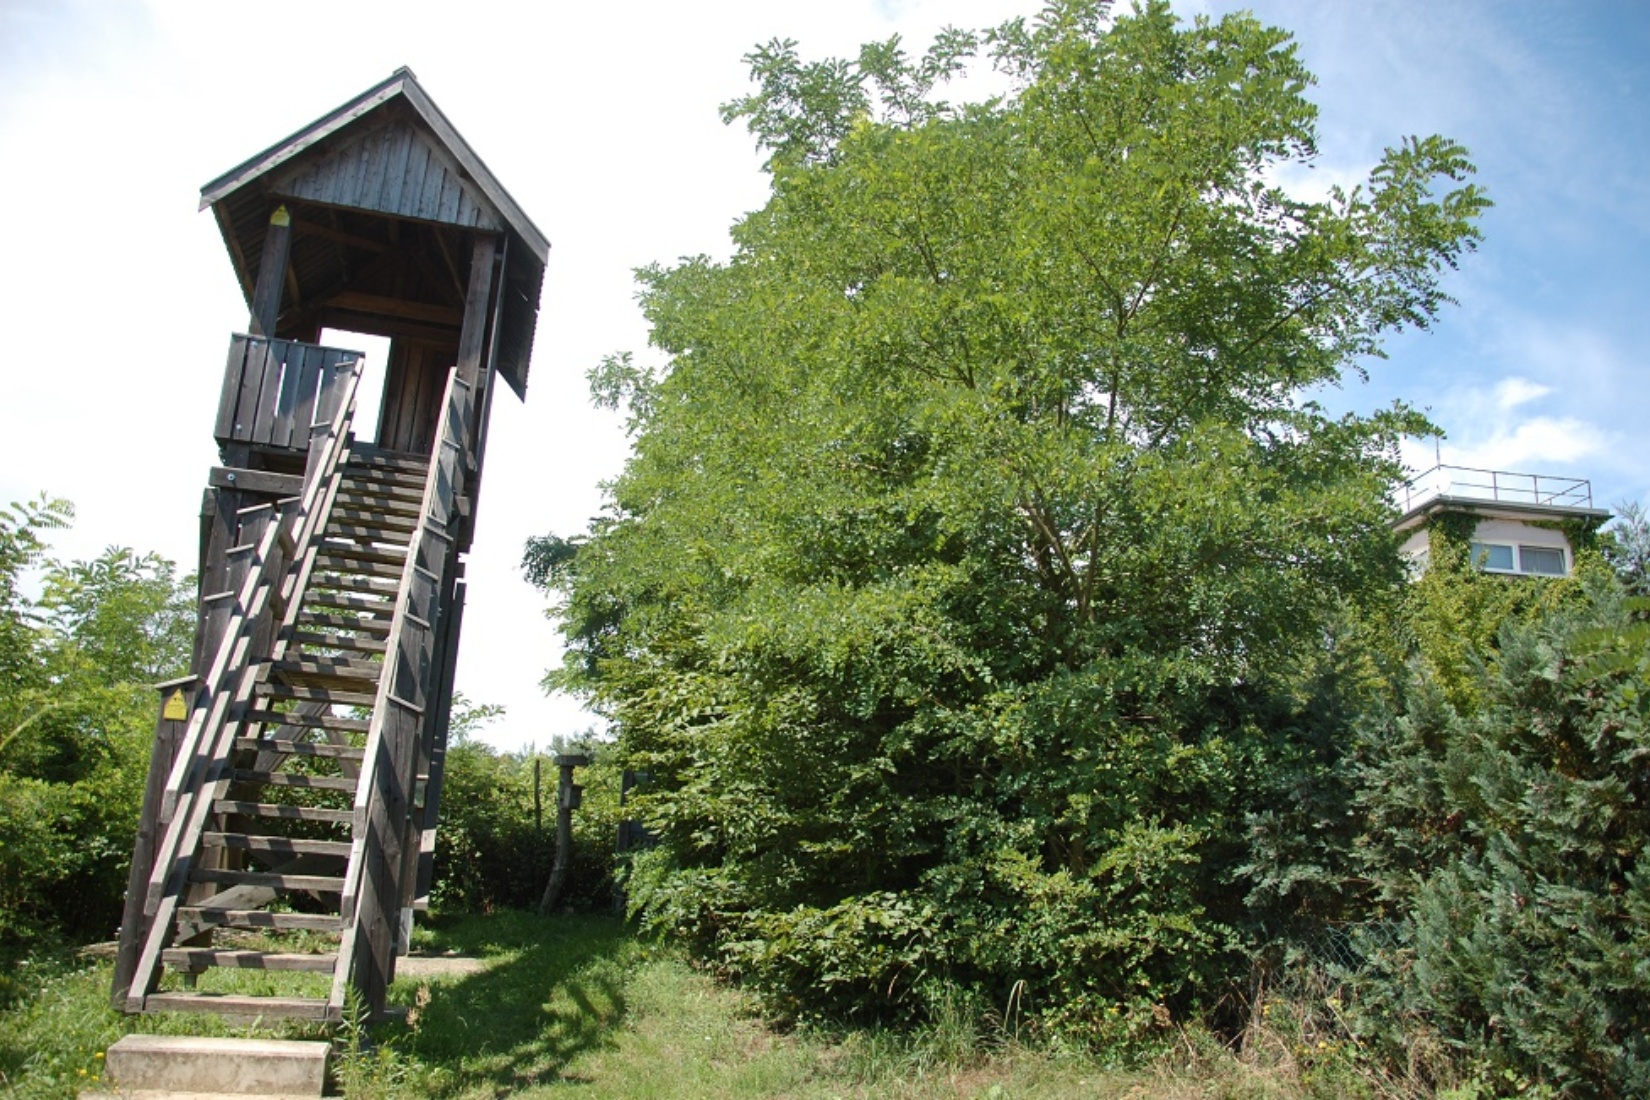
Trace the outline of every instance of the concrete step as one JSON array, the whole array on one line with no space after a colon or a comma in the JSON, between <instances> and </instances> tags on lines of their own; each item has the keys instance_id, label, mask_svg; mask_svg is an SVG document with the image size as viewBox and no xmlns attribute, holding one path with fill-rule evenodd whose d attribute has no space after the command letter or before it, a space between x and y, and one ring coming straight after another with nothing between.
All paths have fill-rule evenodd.
<instances>
[{"instance_id":1,"label":"concrete step","mask_svg":"<svg viewBox=\"0 0 1650 1100\"><path fill-rule=\"evenodd\" d=\"M77 1100L244 1100L247 1094L219 1092L180 1092L168 1090L124 1090L119 1093L81 1092ZM264 1095L261 1100L311 1100L311 1098L295 1094Z\"/></svg>"},{"instance_id":2,"label":"concrete step","mask_svg":"<svg viewBox=\"0 0 1650 1100\"><path fill-rule=\"evenodd\" d=\"M122 1038L106 1051L106 1072L121 1096L140 1095L145 1091L166 1094L212 1094L238 1096L322 1097L330 1045L324 1042L191 1037L132 1034Z\"/></svg>"}]
</instances>

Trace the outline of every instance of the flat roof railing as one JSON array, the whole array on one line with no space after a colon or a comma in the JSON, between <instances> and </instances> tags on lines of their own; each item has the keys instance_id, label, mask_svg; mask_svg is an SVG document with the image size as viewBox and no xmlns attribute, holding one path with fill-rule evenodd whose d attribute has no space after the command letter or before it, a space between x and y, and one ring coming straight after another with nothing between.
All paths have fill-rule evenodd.
<instances>
[{"instance_id":1,"label":"flat roof railing","mask_svg":"<svg viewBox=\"0 0 1650 1100\"><path fill-rule=\"evenodd\" d=\"M1403 511L1408 512L1437 497L1448 496L1496 502L1541 506L1591 509L1593 505L1590 481L1583 479L1480 469L1440 464L1414 477L1400 488Z\"/></svg>"}]
</instances>

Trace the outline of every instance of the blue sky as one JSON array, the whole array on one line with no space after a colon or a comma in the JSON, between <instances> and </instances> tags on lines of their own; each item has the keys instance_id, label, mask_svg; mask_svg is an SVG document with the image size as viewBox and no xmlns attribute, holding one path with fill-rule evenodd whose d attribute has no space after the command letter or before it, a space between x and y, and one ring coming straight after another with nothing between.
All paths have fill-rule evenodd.
<instances>
[{"instance_id":1,"label":"blue sky","mask_svg":"<svg viewBox=\"0 0 1650 1100\"><path fill-rule=\"evenodd\" d=\"M764 200L764 180L747 135L719 124L717 105L746 91L742 54L775 35L797 38L808 54L843 54L897 32L918 48L944 23L980 27L1038 9L1035 0L711 0L695 5L646 0L607 5L466 3L295 0L274 7L198 0L0 0L0 327L6 332L6 430L0 434L0 501L51 493L77 503L77 526L53 540L60 553L83 558L117 542L193 564L194 521L207 468L216 460L209 432L228 334L245 326L245 311L211 217L195 211L199 185L407 64L553 243L528 403L496 406L458 683L473 698L506 704L510 717L492 732L502 744L540 743L591 724L572 700L542 698L536 681L558 652L541 600L516 571L522 540L542 531L576 532L600 506L599 481L620 468L625 440L612 418L587 408L583 372L608 351L645 347L630 270L693 253L726 253L729 223ZM1598 504L1648 498L1650 271L1650 3L1510 0L1263 0L1250 4L1180 0L1183 15L1245 9L1294 32L1318 83L1322 154L1303 186L1356 181L1402 135L1440 132L1468 145L1492 200L1483 246L1447 283L1459 301L1432 332L1397 337L1370 376L1324 396L1335 407L1368 410L1401 398L1426 409L1447 432L1445 461L1590 478Z\"/></svg>"},{"instance_id":2,"label":"blue sky","mask_svg":"<svg viewBox=\"0 0 1650 1100\"><path fill-rule=\"evenodd\" d=\"M1590 478L1600 506L1650 496L1650 460L1642 441L1650 416L1650 179L1650 4L1460 0L1448 4L1401 1L1376 5L1282 2L1248 4L1262 19L1294 30L1306 61L1319 76L1322 172L1336 177L1365 169L1384 146L1409 133L1441 133L1467 145L1495 207L1483 218L1484 244L1447 283L1460 305L1446 312L1432 333L1408 334L1389 343L1389 360L1371 364L1369 385L1350 384L1332 399L1365 409L1399 397L1428 410L1448 435L1441 448L1446 462ZM1415 450L1430 459L1430 443Z\"/></svg>"}]
</instances>

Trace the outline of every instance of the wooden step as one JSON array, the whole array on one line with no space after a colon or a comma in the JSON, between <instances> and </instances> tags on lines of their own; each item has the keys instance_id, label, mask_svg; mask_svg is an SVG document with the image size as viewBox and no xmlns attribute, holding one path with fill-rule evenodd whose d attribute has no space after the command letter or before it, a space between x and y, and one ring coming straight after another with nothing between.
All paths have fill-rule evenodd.
<instances>
[{"instance_id":1,"label":"wooden step","mask_svg":"<svg viewBox=\"0 0 1650 1100\"><path fill-rule=\"evenodd\" d=\"M382 598L365 594L323 590L312 590L305 595L305 604L310 607L340 609L370 614L385 619L393 618L395 592L384 593Z\"/></svg>"},{"instance_id":2,"label":"wooden step","mask_svg":"<svg viewBox=\"0 0 1650 1100\"><path fill-rule=\"evenodd\" d=\"M390 515L374 510L370 507L359 508L344 504L338 504L329 515L328 524L358 526L370 528L385 542L405 541L405 536L411 533L417 525L417 515Z\"/></svg>"},{"instance_id":3,"label":"wooden step","mask_svg":"<svg viewBox=\"0 0 1650 1100\"><path fill-rule=\"evenodd\" d=\"M405 549L407 541L404 532L388 532L373 523L365 521L342 521L336 511L330 518L324 530L325 538L358 543L378 544Z\"/></svg>"},{"instance_id":4,"label":"wooden step","mask_svg":"<svg viewBox=\"0 0 1650 1100\"><path fill-rule=\"evenodd\" d=\"M384 595L393 594L397 589L403 567L385 565L377 563L366 563L366 568L355 568L353 563L346 563L336 559L324 562L318 559L317 564L333 569L343 568L344 572L327 572L313 574L310 579L310 589L314 591L329 589Z\"/></svg>"},{"instance_id":5,"label":"wooden step","mask_svg":"<svg viewBox=\"0 0 1650 1100\"><path fill-rule=\"evenodd\" d=\"M353 652L383 654L386 650L386 642L379 639L339 633L327 633L304 631L294 631L289 637L289 643L309 648L337 650Z\"/></svg>"},{"instance_id":6,"label":"wooden step","mask_svg":"<svg viewBox=\"0 0 1650 1100\"><path fill-rule=\"evenodd\" d=\"M266 708L251 707L244 710L241 717L245 722L267 725L280 725L300 728L333 730L345 732L366 732L370 727L370 720L330 715L308 715L285 711L276 711ZM246 737L237 739L237 747L259 747L281 743L267 739ZM243 742L257 742L257 746L239 744Z\"/></svg>"},{"instance_id":7,"label":"wooden step","mask_svg":"<svg viewBox=\"0 0 1650 1100\"><path fill-rule=\"evenodd\" d=\"M262 929L287 931L342 932L343 919L335 914L306 914L268 911L260 909L243 910L202 907L180 907L177 911L178 922L183 924L253 930Z\"/></svg>"},{"instance_id":8,"label":"wooden step","mask_svg":"<svg viewBox=\"0 0 1650 1100\"><path fill-rule=\"evenodd\" d=\"M343 485L355 487L367 493L387 488L402 494L417 494L421 497L427 480L427 471L397 471L385 469L358 468L345 471Z\"/></svg>"},{"instance_id":9,"label":"wooden step","mask_svg":"<svg viewBox=\"0 0 1650 1100\"><path fill-rule=\"evenodd\" d=\"M349 792L354 794L358 785L357 779L339 776L298 774L280 771L258 771L237 769L231 775L232 781L291 788Z\"/></svg>"},{"instance_id":10,"label":"wooden step","mask_svg":"<svg viewBox=\"0 0 1650 1100\"><path fill-rule=\"evenodd\" d=\"M363 465L343 469L343 484L369 486L375 490L389 490L401 495L417 495L421 498L428 471L421 474L411 470L401 470Z\"/></svg>"},{"instance_id":11,"label":"wooden step","mask_svg":"<svg viewBox=\"0 0 1650 1100\"><path fill-rule=\"evenodd\" d=\"M357 443L352 449L344 464L346 468L366 467L376 469L417 470L422 471L428 468L428 456L421 453L384 449L371 444Z\"/></svg>"},{"instance_id":12,"label":"wooden step","mask_svg":"<svg viewBox=\"0 0 1650 1100\"><path fill-rule=\"evenodd\" d=\"M360 572L357 563L400 566L404 564L406 557L406 547L399 545L364 545L357 542L328 538L321 540L318 549L318 564L333 568L341 567L352 572Z\"/></svg>"},{"instance_id":13,"label":"wooden step","mask_svg":"<svg viewBox=\"0 0 1650 1100\"><path fill-rule=\"evenodd\" d=\"M324 840L255 834L218 832L203 832L200 843L204 847L294 855L313 855L349 857L351 845L349 841Z\"/></svg>"},{"instance_id":14,"label":"wooden step","mask_svg":"<svg viewBox=\"0 0 1650 1100\"><path fill-rule=\"evenodd\" d=\"M197 972L213 967L278 971L295 971L332 973L336 968L337 954L268 953L246 950L227 950L204 948L171 948L162 951L162 962L170 970Z\"/></svg>"},{"instance_id":15,"label":"wooden step","mask_svg":"<svg viewBox=\"0 0 1650 1100\"><path fill-rule=\"evenodd\" d=\"M324 999L281 997L258 997L221 994L176 992L152 994L144 998L144 1011L212 1013L225 1016L324 1020L328 1018L328 1002Z\"/></svg>"},{"instance_id":16,"label":"wooden step","mask_svg":"<svg viewBox=\"0 0 1650 1100\"><path fill-rule=\"evenodd\" d=\"M360 762L364 757L364 750L358 747L319 742L267 738L241 737L235 740L235 748L248 751L265 752L296 756L324 758ZM364 727L369 724L362 720L359 725Z\"/></svg>"},{"instance_id":17,"label":"wooden step","mask_svg":"<svg viewBox=\"0 0 1650 1100\"><path fill-rule=\"evenodd\" d=\"M196 867L190 870L188 880L193 883L233 886L250 886L281 890L308 891L339 894L343 892L344 880L342 876L328 876Z\"/></svg>"},{"instance_id":18,"label":"wooden step","mask_svg":"<svg viewBox=\"0 0 1650 1100\"><path fill-rule=\"evenodd\" d=\"M379 638L387 636L391 628L391 620L377 617L361 617L345 614L330 614L306 610L300 611L295 623L297 627L324 630L346 630Z\"/></svg>"},{"instance_id":19,"label":"wooden step","mask_svg":"<svg viewBox=\"0 0 1650 1100\"><path fill-rule=\"evenodd\" d=\"M354 810L331 809L275 803L263 803L241 800L226 800L214 800L212 807L212 813L264 819L274 819L348 825L352 825L354 821Z\"/></svg>"},{"instance_id":20,"label":"wooden step","mask_svg":"<svg viewBox=\"0 0 1650 1100\"><path fill-rule=\"evenodd\" d=\"M262 697L279 700L295 700L328 703L345 706L358 706L370 708L376 704L376 694L370 694L308 686L287 684L273 681L265 681L256 685L255 692Z\"/></svg>"},{"instance_id":21,"label":"wooden step","mask_svg":"<svg viewBox=\"0 0 1650 1100\"><path fill-rule=\"evenodd\" d=\"M269 662L269 674L291 685L304 684L325 687L337 687L346 690L375 691L383 667L383 663L314 657L302 657Z\"/></svg>"},{"instance_id":22,"label":"wooden step","mask_svg":"<svg viewBox=\"0 0 1650 1100\"><path fill-rule=\"evenodd\" d=\"M365 493L342 487L335 498L335 507L341 506L347 510L359 510L369 517L396 516L417 518L421 512L422 500L387 494Z\"/></svg>"},{"instance_id":23,"label":"wooden step","mask_svg":"<svg viewBox=\"0 0 1650 1100\"><path fill-rule=\"evenodd\" d=\"M389 595L395 592L405 569L405 561L401 557L392 563L363 558L358 559L321 552L316 559L317 572L311 575L310 590L334 588L371 594Z\"/></svg>"}]
</instances>

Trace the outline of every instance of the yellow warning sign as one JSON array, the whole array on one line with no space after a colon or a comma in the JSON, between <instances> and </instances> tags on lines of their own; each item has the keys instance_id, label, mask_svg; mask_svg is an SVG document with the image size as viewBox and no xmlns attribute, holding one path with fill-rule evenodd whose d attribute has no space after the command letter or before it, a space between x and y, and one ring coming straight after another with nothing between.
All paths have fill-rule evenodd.
<instances>
[{"instance_id":1,"label":"yellow warning sign","mask_svg":"<svg viewBox=\"0 0 1650 1100\"><path fill-rule=\"evenodd\" d=\"M162 717L166 720L186 720L189 714L189 710L183 689L177 688L167 698L163 706Z\"/></svg>"},{"instance_id":2,"label":"yellow warning sign","mask_svg":"<svg viewBox=\"0 0 1650 1100\"><path fill-rule=\"evenodd\" d=\"M291 220L290 215L284 204L277 207L270 219L270 225L285 227L290 225Z\"/></svg>"}]
</instances>

